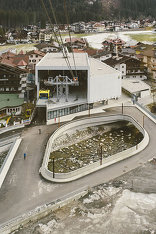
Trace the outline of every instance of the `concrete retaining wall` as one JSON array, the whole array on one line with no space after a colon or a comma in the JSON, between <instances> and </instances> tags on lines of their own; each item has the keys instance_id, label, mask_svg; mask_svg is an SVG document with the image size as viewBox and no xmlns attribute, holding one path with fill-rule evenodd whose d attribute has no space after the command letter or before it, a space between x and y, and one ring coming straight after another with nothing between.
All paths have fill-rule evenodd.
<instances>
[{"instance_id":1,"label":"concrete retaining wall","mask_svg":"<svg viewBox=\"0 0 156 234\"><path fill-rule=\"evenodd\" d=\"M148 110L146 109L148 108L146 108L139 103L136 103L135 106L144 114L155 123L156 123L156 115L155 115Z\"/></svg>"},{"instance_id":2,"label":"concrete retaining wall","mask_svg":"<svg viewBox=\"0 0 156 234\"><path fill-rule=\"evenodd\" d=\"M0 134L2 134L6 132L18 129L25 127L25 125L24 124L20 124L18 125L14 125L9 127L5 127L0 129Z\"/></svg>"},{"instance_id":3,"label":"concrete retaining wall","mask_svg":"<svg viewBox=\"0 0 156 234\"><path fill-rule=\"evenodd\" d=\"M40 169L40 172L44 178L50 181L57 182L67 182L72 181L84 176L101 169L117 162L125 159L134 155L141 151L148 145L149 141L149 137L147 132L140 125L136 120L129 116L125 115L113 115L109 116L103 116L88 118L82 119L75 121L74 121L63 126L56 130L52 136L50 138L47 144L43 161L42 166ZM73 131L77 129L87 128L86 127L98 125L115 122L119 121L123 121L124 120L131 122L141 133L142 133L144 137L143 139L138 145L111 156L109 158L103 159L102 165L98 162L88 165L77 170L67 173L55 173L55 178L53 178L53 172L49 171L48 168L49 157L51 152L52 152L53 144L54 140L61 136L63 134L69 131Z\"/></svg>"},{"instance_id":4,"label":"concrete retaining wall","mask_svg":"<svg viewBox=\"0 0 156 234\"><path fill-rule=\"evenodd\" d=\"M60 198L60 199L44 205L40 207L38 207L34 210L30 211L29 212L17 217L13 219L8 222L4 223L0 225L0 233L3 234L8 234L20 229L22 227L31 222L35 222L42 218L43 218L49 214L57 209L62 207L73 201L78 199L81 197L85 196L88 192L87 188L85 187L84 187L80 190L78 190L71 193L64 197Z\"/></svg>"},{"instance_id":5,"label":"concrete retaining wall","mask_svg":"<svg viewBox=\"0 0 156 234\"><path fill-rule=\"evenodd\" d=\"M8 172L12 162L14 158L18 148L21 142L21 138L17 138L14 142L10 149L6 158L1 168L0 169L0 189L6 176Z\"/></svg>"},{"instance_id":6,"label":"concrete retaining wall","mask_svg":"<svg viewBox=\"0 0 156 234\"><path fill-rule=\"evenodd\" d=\"M12 144L15 140L15 138L11 138L11 139L0 141L0 153L7 151L8 151Z\"/></svg>"}]
</instances>

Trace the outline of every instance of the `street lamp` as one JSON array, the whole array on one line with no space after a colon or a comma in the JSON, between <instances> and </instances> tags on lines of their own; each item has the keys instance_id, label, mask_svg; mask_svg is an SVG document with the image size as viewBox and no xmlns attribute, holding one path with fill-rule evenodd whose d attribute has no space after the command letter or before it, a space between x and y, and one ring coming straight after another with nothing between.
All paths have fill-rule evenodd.
<instances>
[{"instance_id":1,"label":"street lamp","mask_svg":"<svg viewBox=\"0 0 156 234\"><path fill-rule=\"evenodd\" d=\"M55 178L55 164L54 157L52 158L53 166L53 178Z\"/></svg>"}]
</instances>

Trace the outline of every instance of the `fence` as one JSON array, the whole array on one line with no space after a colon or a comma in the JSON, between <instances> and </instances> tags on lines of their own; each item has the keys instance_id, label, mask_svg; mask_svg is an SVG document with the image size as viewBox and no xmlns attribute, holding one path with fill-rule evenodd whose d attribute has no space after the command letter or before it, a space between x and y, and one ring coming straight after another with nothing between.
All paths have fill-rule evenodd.
<instances>
[{"instance_id":1,"label":"fence","mask_svg":"<svg viewBox=\"0 0 156 234\"><path fill-rule=\"evenodd\" d=\"M135 104L143 110L149 115L156 120L156 115L152 113L145 107L140 104L141 103L136 102Z\"/></svg>"},{"instance_id":2,"label":"fence","mask_svg":"<svg viewBox=\"0 0 156 234\"><path fill-rule=\"evenodd\" d=\"M10 167L15 155L20 144L22 139L19 136L14 142L11 147L7 155L7 156L4 161L1 168L0 169L0 189L6 176L8 172Z\"/></svg>"},{"instance_id":3,"label":"fence","mask_svg":"<svg viewBox=\"0 0 156 234\"><path fill-rule=\"evenodd\" d=\"M0 129L0 134L2 134L9 131L16 130L22 128L26 127L24 126L26 125L30 125L33 118L34 118L36 110L36 109L35 107L32 113L32 114L29 119L23 120L22 119L21 123L17 123L16 125L16 122L13 126L9 126L1 128Z\"/></svg>"}]
</instances>

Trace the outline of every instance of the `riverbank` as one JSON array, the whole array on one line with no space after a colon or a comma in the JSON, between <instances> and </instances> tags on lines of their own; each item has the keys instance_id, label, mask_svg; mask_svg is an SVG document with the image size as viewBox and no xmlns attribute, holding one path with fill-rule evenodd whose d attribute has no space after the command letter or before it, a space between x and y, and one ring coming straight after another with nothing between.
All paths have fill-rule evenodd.
<instances>
[{"instance_id":1,"label":"riverbank","mask_svg":"<svg viewBox=\"0 0 156 234\"><path fill-rule=\"evenodd\" d=\"M51 233L56 234L67 233L71 234L86 233L84 234L95 233L103 233L103 229L108 234L115 233L126 234L139 233L154 234L156 229L156 224L155 219L156 215L155 211L156 201L156 161L155 159L141 166L140 167L125 174L107 183L95 187L89 191L87 195L77 201L75 201L57 210L38 222L31 224L25 228L16 233L21 234L42 233L47 234Z\"/></svg>"}]
</instances>

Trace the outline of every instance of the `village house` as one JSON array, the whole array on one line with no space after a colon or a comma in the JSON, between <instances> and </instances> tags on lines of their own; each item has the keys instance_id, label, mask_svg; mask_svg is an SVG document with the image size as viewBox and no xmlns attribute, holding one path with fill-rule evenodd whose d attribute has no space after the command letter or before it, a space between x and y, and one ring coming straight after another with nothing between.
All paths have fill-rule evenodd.
<instances>
[{"instance_id":1,"label":"village house","mask_svg":"<svg viewBox=\"0 0 156 234\"><path fill-rule=\"evenodd\" d=\"M69 49L72 45L72 48L77 48L81 49L86 47L86 40L82 38L66 38L65 41L64 45L68 47Z\"/></svg>"},{"instance_id":2,"label":"village house","mask_svg":"<svg viewBox=\"0 0 156 234\"><path fill-rule=\"evenodd\" d=\"M24 97L24 94L26 90L27 84L26 85L28 73L26 70L21 69L17 67L15 67L8 65L0 63L0 93L17 93L22 97Z\"/></svg>"},{"instance_id":3,"label":"village house","mask_svg":"<svg viewBox=\"0 0 156 234\"><path fill-rule=\"evenodd\" d=\"M143 61L146 67L147 67L147 71L149 72L151 78L155 80L156 80L156 45L154 46L153 44L153 48L146 50L143 52Z\"/></svg>"},{"instance_id":4,"label":"village house","mask_svg":"<svg viewBox=\"0 0 156 234\"><path fill-rule=\"evenodd\" d=\"M138 43L136 49L135 47L136 55L137 56L139 60L143 62L145 67L147 68L147 70L149 77L155 80L156 80L156 46L155 44L151 45L146 44L142 43Z\"/></svg>"},{"instance_id":5,"label":"village house","mask_svg":"<svg viewBox=\"0 0 156 234\"><path fill-rule=\"evenodd\" d=\"M35 67L38 62L45 56L45 53L42 52L38 50L35 50L27 52L27 54L29 57L29 67L27 67L31 70L35 70Z\"/></svg>"},{"instance_id":6,"label":"village house","mask_svg":"<svg viewBox=\"0 0 156 234\"><path fill-rule=\"evenodd\" d=\"M79 22L71 24L71 31L73 31L75 33L84 33L85 31L85 23L83 22Z\"/></svg>"},{"instance_id":7,"label":"village house","mask_svg":"<svg viewBox=\"0 0 156 234\"><path fill-rule=\"evenodd\" d=\"M143 63L137 59L126 56L120 55L116 56L113 56L110 58L106 60L104 60L104 64L105 63L110 66L121 72L122 76L122 79L128 78L131 79L137 79L142 80L147 79L146 73L146 69Z\"/></svg>"},{"instance_id":8,"label":"village house","mask_svg":"<svg viewBox=\"0 0 156 234\"><path fill-rule=\"evenodd\" d=\"M5 53L1 54L0 58L0 62L3 64L9 65L15 67L21 68L22 69L26 69L28 68L29 60L28 55L24 54L23 51L19 51L21 52L18 54L13 53L9 51L8 51Z\"/></svg>"},{"instance_id":9,"label":"village house","mask_svg":"<svg viewBox=\"0 0 156 234\"><path fill-rule=\"evenodd\" d=\"M113 39L103 41L102 43L103 47L106 51L110 51L115 52L117 49L120 53L123 47L124 47L125 43L124 41L118 38L116 39L113 40Z\"/></svg>"},{"instance_id":10,"label":"village house","mask_svg":"<svg viewBox=\"0 0 156 234\"><path fill-rule=\"evenodd\" d=\"M53 37L53 33L49 30L41 30L39 34L39 42L42 42L40 43L45 42L51 42L51 41Z\"/></svg>"},{"instance_id":11,"label":"village house","mask_svg":"<svg viewBox=\"0 0 156 234\"><path fill-rule=\"evenodd\" d=\"M52 43L41 43L35 46L38 50L44 53L59 52L60 51L60 47L59 47L58 43L54 42Z\"/></svg>"}]
</instances>

